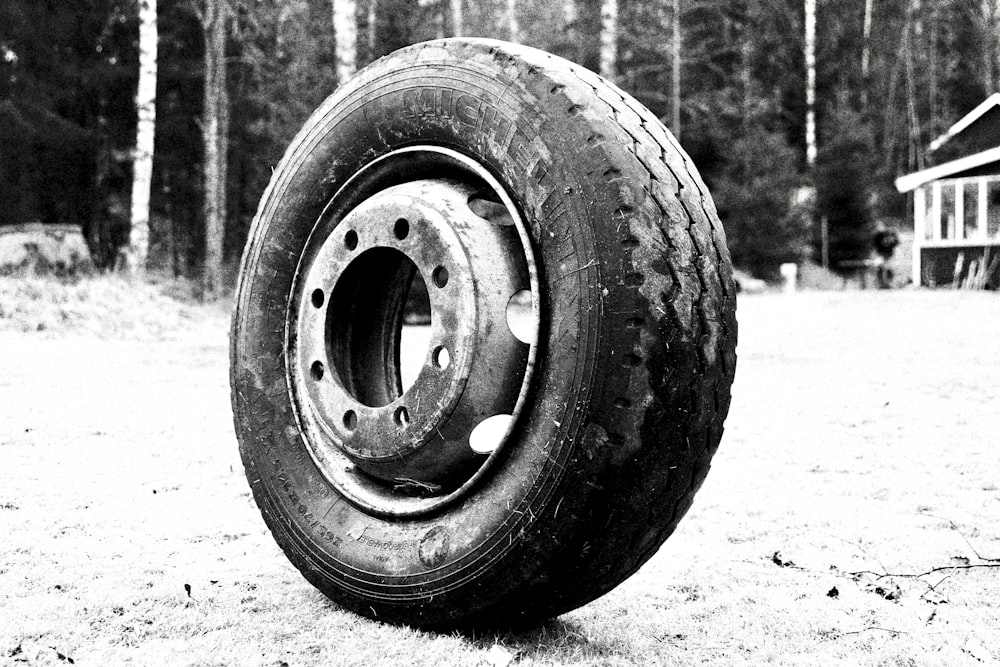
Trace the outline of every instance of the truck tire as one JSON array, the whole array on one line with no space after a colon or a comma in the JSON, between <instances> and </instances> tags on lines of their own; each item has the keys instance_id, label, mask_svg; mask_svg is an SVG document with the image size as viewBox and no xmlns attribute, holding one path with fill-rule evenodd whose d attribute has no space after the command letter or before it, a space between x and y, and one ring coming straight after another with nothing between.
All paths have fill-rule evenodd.
<instances>
[{"instance_id":1,"label":"truck tire","mask_svg":"<svg viewBox=\"0 0 1000 667\"><path fill-rule=\"evenodd\" d=\"M709 194L687 155L653 115L628 95L590 71L538 50L496 41L451 38L407 47L368 66L326 100L293 140L262 198L242 260L231 338L231 381L235 428L252 494L277 542L306 579L342 606L378 620L437 628L531 623L571 610L610 591L653 555L690 506L722 437L736 362L736 291L723 230ZM417 272L427 284L431 317L426 354L417 354L416 378L404 390L399 361L414 347L400 343L407 292Z\"/></svg>"}]
</instances>

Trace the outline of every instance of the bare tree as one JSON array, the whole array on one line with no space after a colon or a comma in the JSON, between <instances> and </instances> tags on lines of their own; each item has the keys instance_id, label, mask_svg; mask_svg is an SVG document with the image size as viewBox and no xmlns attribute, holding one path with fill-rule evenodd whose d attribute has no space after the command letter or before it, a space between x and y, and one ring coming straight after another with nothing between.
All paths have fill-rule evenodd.
<instances>
[{"instance_id":1,"label":"bare tree","mask_svg":"<svg viewBox=\"0 0 1000 667\"><path fill-rule=\"evenodd\" d=\"M680 95L681 59L680 0L673 0L671 20L672 28L672 85L671 108L672 116L671 120L672 130L677 140L681 141Z\"/></svg>"},{"instance_id":2,"label":"bare tree","mask_svg":"<svg viewBox=\"0 0 1000 667\"><path fill-rule=\"evenodd\" d=\"M929 124L934 132L941 132L951 124L942 118L940 102L939 68L940 64L939 47L940 25L939 4L932 4L930 11L930 38L925 46L928 54L928 65L927 86L929 117Z\"/></svg>"},{"instance_id":3,"label":"bare tree","mask_svg":"<svg viewBox=\"0 0 1000 667\"><path fill-rule=\"evenodd\" d=\"M862 89L861 96L862 108L867 110L869 97L870 73L871 49L871 37L873 4L874 0L865 0L865 4L863 24L862 49L861 69L862 79Z\"/></svg>"},{"instance_id":4,"label":"bare tree","mask_svg":"<svg viewBox=\"0 0 1000 667\"><path fill-rule=\"evenodd\" d=\"M435 34L437 39L442 39L446 37L446 8L447 0L437 0L434 4L433 8L435 25Z\"/></svg>"},{"instance_id":5,"label":"bare tree","mask_svg":"<svg viewBox=\"0 0 1000 667\"><path fill-rule=\"evenodd\" d=\"M817 155L816 124L816 65L815 50L816 28L816 0L805 0L805 45L806 83L806 157L809 168L814 167Z\"/></svg>"},{"instance_id":6,"label":"bare tree","mask_svg":"<svg viewBox=\"0 0 1000 667\"><path fill-rule=\"evenodd\" d=\"M920 16L921 4L920 0L912 0L908 4L904 27L903 54L905 67L907 115L909 132L908 155L908 167L911 171L923 168L924 164L923 143L921 137L921 125L917 105L917 85L914 58L914 41L922 37L922 22Z\"/></svg>"},{"instance_id":7,"label":"bare tree","mask_svg":"<svg viewBox=\"0 0 1000 667\"><path fill-rule=\"evenodd\" d=\"M366 36L367 58L369 62L374 60L376 56L377 38L378 0L368 0L366 15Z\"/></svg>"},{"instance_id":8,"label":"bare tree","mask_svg":"<svg viewBox=\"0 0 1000 667\"><path fill-rule=\"evenodd\" d=\"M613 81L617 73L617 40L618 18L618 0L602 0L601 7L600 55L599 64L599 71L602 76Z\"/></svg>"},{"instance_id":9,"label":"bare tree","mask_svg":"<svg viewBox=\"0 0 1000 667\"><path fill-rule=\"evenodd\" d=\"M133 274L144 273L148 254L149 236L150 197L154 149L156 108L157 54L158 38L156 0L139 0L138 14L139 22L139 72L136 99L137 122L136 143L134 153L131 204L131 227L128 251L128 265Z\"/></svg>"},{"instance_id":10,"label":"bare tree","mask_svg":"<svg viewBox=\"0 0 1000 667\"><path fill-rule=\"evenodd\" d=\"M507 0L507 5L506 14L508 35L511 42L519 42L520 38L519 30L519 26L517 18L517 4L516 0Z\"/></svg>"},{"instance_id":11,"label":"bare tree","mask_svg":"<svg viewBox=\"0 0 1000 667\"><path fill-rule=\"evenodd\" d=\"M204 102L202 125L204 152L204 175L205 259L203 277L203 288L206 299L219 295L223 285L223 245L227 205L226 192L229 114L229 101L227 85L225 51L229 8L226 0L206 0L204 4L203 27L205 45Z\"/></svg>"},{"instance_id":12,"label":"bare tree","mask_svg":"<svg viewBox=\"0 0 1000 667\"><path fill-rule=\"evenodd\" d=\"M577 0L563 0L562 5L563 35L566 41L566 52L563 54L568 58L577 62L582 62L582 51L583 45L579 38L578 11Z\"/></svg>"},{"instance_id":13,"label":"bare tree","mask_svg":"<svg viewBox=\"0 0 1000 667\"><path fill-rule=\"evenodd\" d=\"M336 49L335 49L338 85L342 85L354 74L357 68L357 8L355 0L332 0L332 7ZM374 3L371 10L374 15Z\"/></svg>"},{"instance_id":14,"label":"bare tree","mask_svg":"<svg viewBox=\"0 0 1000 667\"><path fill-rule=\"evenodd\" d=\"M991 87L986 91L1000 92L1000 0L994 0L992 15L992 24L990 33L993 37L992 51L993 57L993 68L994 76Z\"/></svg>"},{"instance_id":15,"label":"bare tree","mask_svg":"<svg viewBox=\"0 0 1000 667\"><path fill-rule=\"evenodd\" d=\"M452 32L453 36L458 37L462 37L464 32L463 3L463 0L451 0L451 10Z\"/></svg>"},{"instance_id":16,"label":"bare tree","mask_svg":"<svg viewBox=\"0 0 1000 667\"><path fill-rule=\"evenodd\" d=\"M981 32L983 36L983 46L981 71L982 85L986 93L999 92L1000 86L1000 0L981 0L981 19L982 23Z\"/></svg>"},{"instance_id":17,"label":"bare tree","mask_svg":"<svg viewBox=\"0 0 1000 667\"><path fill-rule=\"evenodd\" d=\"M567 27L572 26L577 21L577 9L575 0L564 0L563 5L563 16L564 22Z\"/></svg>"},{"instance_id":18,"label":"bare tree","mask_svg":"<svg viewBox=\"0 0 1000 667\"><path fill-rule=\"evenodd\" d=\"M417 5L424 11L421 13L425 16L429 13L432 18L432 23L434 27L435 39L442 39L446 37L446 17L449 0L417 0Z\"/></svg>"}]
</instances>

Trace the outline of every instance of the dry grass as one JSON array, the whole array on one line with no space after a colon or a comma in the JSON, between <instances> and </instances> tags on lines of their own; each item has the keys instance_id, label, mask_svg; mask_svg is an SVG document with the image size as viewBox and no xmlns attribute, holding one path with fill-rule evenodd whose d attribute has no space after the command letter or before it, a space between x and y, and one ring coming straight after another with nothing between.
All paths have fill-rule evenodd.
<instances>
[{"instance_id":1,"label":"dry grass","mask_svg":"<svg viewBox=\"0 0 1000 667\"><path fill-rule=\"evenodd\" d=\"M49 335L82 334L101 338L151 340L174 339L206 324L216 328L228 315L219 303L207 307L196 303L193 295L197 288L193 285L169 280L158 281L141 281L115 275L100 276L64 281L46 277L0 277L0 332L29 332Z\"/></svg>"},{"instance_id":2,"label":"dry grass","mask_svg":"<svg viewBox=\"0 0 1000 667\"><path fill-rule=\"evenodd\" d=\"M36 334L0 320L0 596L0 664L227 665L530 665L761 664L979 665L1000 659L1000 568L976 555L1000 559L1000 397L1000 305L995 294L915 291L746 296L740 301L740 365L726 439L694 508L659 554L631 580L597 602L532 631L496 636L434 635L363 620L337 608L305 583L272 543L251 500L238 462L228 406L224 312L172 300L151 287L143 299L167 321L182 311L190 316L165 325L137 327L121 310ZM6 309L25 286L0 283L0 302ZM140 291L110 284L99 288L127 299ZM15 309L41 308L18 296ZM919 578L879 574L917 574L950 566Z\"/></svg>"}]
</instances>

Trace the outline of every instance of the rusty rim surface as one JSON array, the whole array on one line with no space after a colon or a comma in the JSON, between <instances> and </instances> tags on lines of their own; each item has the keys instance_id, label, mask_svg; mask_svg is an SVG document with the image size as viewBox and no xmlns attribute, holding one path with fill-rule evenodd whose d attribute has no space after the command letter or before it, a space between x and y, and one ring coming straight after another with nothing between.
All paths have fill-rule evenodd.
<instances>
[{"instance_id":1,"label":"rusty rim surface","mask_svg":"<svg viewBox=\"0 0 1000 667\"><path fill-rule=\"evenodd\" d=\"M541 319L537 271L529 236L514 200L484 167L466 156L444 147L420 146L397 150L367 165L339 190L324 211L303 252L289 302L285 333L289 387L303 439L311 456L331 484L352 503L373 514L389 517L415 516L438 510L468 493L494 462L516 427L529 391ZM430 313L429 342L413 378L404 386L401 365L404 310L410 288L418 273L426 284Z\"/></svg>"}]
</instances>

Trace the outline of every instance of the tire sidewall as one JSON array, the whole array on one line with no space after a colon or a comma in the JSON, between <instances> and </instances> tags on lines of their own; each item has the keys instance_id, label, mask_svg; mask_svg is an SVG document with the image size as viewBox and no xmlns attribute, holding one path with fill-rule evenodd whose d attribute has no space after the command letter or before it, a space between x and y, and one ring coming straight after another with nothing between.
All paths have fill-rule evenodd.
<instances>
[{"instance_id":1,"label":"tire sidewall","mask_svg":"<svg viewBox=\"0 0 1000 667\"><path fill-rule=\"evenodd\" d=\"M262 202L244 258L233 334L234 408L244 463L257 501L278 542L311 582L346 606L381 618L446 622L449 616L470 616L535 576L549 551L572 532L588 491L582 480L592 479L598 462L577 452L575 445L588 422L602 328L601 270L618 260L599 255L604 244L595 236L595 201L607 198L609 220L619 191L577 178L583 163L595 161L586 147L592 128L567 116L566 109L545 104L549 90L516 87L514 66L504 67L503 56L486 50L470 51L470 59L436 58L432 49L407 49L361 75L322 106L289 149ZM393 522L368 515L341 497L313 462L301 437L287 382L286 319L299 259L324 208L347 179L370 162L397 149L424 144L444 146L470 156L495 175L521 209L538 259L543 316L533 387L510 443L491 473L461 503L433 516ZM423 607L429 596L435 598L434 608Z\"/></svg>"}]
</instances>

